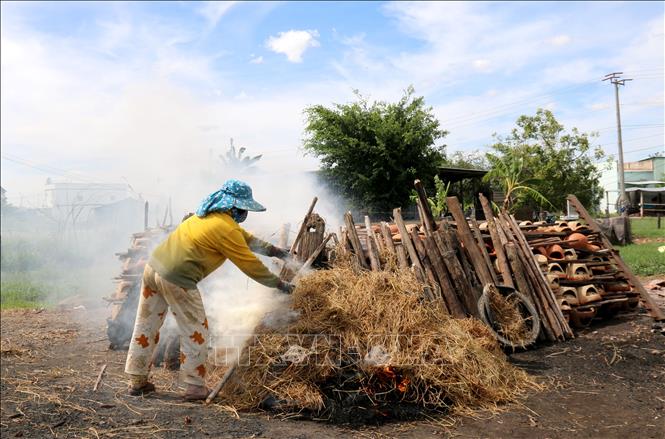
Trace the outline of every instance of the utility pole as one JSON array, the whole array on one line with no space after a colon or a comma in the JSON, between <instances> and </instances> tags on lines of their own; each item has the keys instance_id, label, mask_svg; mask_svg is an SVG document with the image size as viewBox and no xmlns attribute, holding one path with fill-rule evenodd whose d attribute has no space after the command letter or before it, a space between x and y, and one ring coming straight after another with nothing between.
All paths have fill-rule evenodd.
<instances>
[{"instance_id":1,"label":"utility pole","mask_svg":"<svg viewBox=\"0 0 665 439\"><path fill-rule=\"evenodd\" d=\"M606 81L609 80L615 87L615 100L616 108L617 128L618 150L618 161L619 191L620 191L617 209L622 213L622 216L627 216L628 198L626 192L624 174L624 169L623 150L620 112L619 91L619 85L624 86L626 81L632 81L632 79L624 79L619 76L623 74L623 72L614 72L606 75L602 81Z\"/></svg>"}]
</instances>

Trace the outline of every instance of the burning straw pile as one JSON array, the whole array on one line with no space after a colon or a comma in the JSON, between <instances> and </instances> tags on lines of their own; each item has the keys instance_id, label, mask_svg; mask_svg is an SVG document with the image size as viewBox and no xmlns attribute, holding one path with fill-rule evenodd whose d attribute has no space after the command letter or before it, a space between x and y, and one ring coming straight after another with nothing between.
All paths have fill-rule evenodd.
<instances>
[{"instance_id":1,"label":"burning straw pile","mask_svg":"<svg viewBox=\"0 0 665 439\"><path fill-rule=\"evenodd\" d=\"M421 415L425 411L443 411L493 407L498 403L514 400L523 390L537 386L525 373L509 364L493 335L483 323L475 319L454 319L436 302L423 301L423 286L410 270L362 271L350 261L338 261L333 268L314 272L301 279L294 293L293 308L300 313L298 319L282 328L259 327L254 342L244 349L233 380L224 388L224 399L239 408L270 408L286 413L302 413L313 417L347 421L368 421L383 417L403 418Z\"/></svg>"}]
</instances>

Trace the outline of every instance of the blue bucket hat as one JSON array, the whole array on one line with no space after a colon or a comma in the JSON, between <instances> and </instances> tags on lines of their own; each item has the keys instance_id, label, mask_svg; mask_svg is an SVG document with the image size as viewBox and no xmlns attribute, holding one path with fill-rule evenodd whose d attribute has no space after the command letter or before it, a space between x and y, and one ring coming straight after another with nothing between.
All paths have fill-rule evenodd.
<instances>
[{"instance_id":1,"label":"blue bucket hat","mask_svg":"<svg viewBox=\"0 0 665 439\"><path fill-rule=\"evenodd\" d=\"M227 211L234 207L240 209L250 211L266 211L265 207L253 199L252 190L247 183L234 179L229 179L223 185L221 189L211 194L205 199L201 203L196 212L197 216L202 217L206 216L208 213L216 211Z\"/></svg>"}]
</instances>

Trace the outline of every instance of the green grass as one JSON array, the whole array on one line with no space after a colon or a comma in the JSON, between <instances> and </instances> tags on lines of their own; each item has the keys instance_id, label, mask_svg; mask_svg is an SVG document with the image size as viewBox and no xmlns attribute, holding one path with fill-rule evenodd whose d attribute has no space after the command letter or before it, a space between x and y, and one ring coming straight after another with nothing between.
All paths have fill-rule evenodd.
<instances>
[{"instance_id":1,"label":"green grass","mask_svg":"<svg viewBox=\"0 0 665 439\"><path fill-rule=\"evenodd\" d=\"M48 293L44 286L31 280L29 275L18 273L3 273L0 285L0 309L21 308L36 308L44 306L48 299Z\"/></svg>"},{"instance_id":2,"label":"green grass","mask_svg":"<svg viewBox=\"0 0 665 439\"><path fill-rule=\"evenodd\" d=\"M634 238L665 238L665 218L661 218L661 229L657 229L657 218L653 217L647 217L643 218L630 218L632 234Z\"/></svg>"},{"instance_id":3,"label":"green grass","mask_svg":"<svg viewBox=\"0 0 665 439\"><path fill-rule=\"evenodd\" d=\"M658 247L665 246L665 242L650 242L639 244L633 244L621 247L617 247L623 260L627 263L635 274L639 276L665 275L665 254L658 251Z\"/></svg>"}]
</instances>

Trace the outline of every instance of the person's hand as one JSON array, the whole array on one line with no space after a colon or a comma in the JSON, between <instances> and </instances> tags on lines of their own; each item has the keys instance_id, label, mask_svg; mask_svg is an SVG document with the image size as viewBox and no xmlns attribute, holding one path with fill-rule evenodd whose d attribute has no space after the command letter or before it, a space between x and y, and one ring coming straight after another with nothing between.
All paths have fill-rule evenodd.
<instances>
[{"instance_id":1,"label":"person's hand","mask_svg":"<svg viewBox=\"0 0 665 439\"><path fill-rule=\"evenodd\" d=\"M295 288L295 287L296 286L291 283L281 280L280 280L276 288L286 294L291 294Z\"/></svg>"},{"instance_id":2,"label":"person's hand","mask_svg":"<svg viewBox=\"0 0 665 439\"><path fill-rule=\"evenodd\" d=\"M289 257L290 257L290 252L286 249L281 248L276 246L271 247L269 256L278 258L283 260Z\"/></svg>"}]
</instances>

